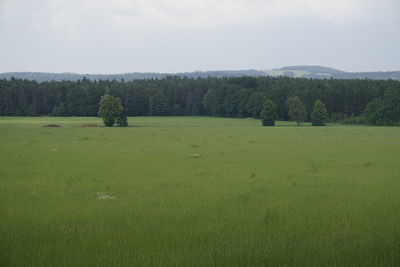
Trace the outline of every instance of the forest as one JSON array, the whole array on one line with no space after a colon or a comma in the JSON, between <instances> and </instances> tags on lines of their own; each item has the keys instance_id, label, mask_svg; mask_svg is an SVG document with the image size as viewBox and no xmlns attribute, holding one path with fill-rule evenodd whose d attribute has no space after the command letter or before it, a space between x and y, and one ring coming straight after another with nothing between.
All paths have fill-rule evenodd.
<instances>
[{"instance_id":1,"label":"forest","mask_svg":"<svg viewBox=\"0 0 400 267\"><path fill-rule=\"evenodd\" d=\"M315 101L319 99L325 104L330 120L335 121L356 117L363 114L368 104L374 100L384 98L385 91L390 88L400 91L400 81L392 80L377 80L359 79L349 80L327 79L323 80L317 79L280 77L190 78L175 76L171 76L160 79L150 79L136 80L127 82L114 80L91 80L86 78L76 81L57 81L39 82L12 78L8 80L4 79L0 80L0 116L40 116L44 115L63 116L98 116L100 97L106 93L120 98L127 116L190 116L194 115L244 118L249 117L258 118L263 104L267 98L271 100L277 105L278 118L283 121L288 119L286 102L289 97L298 96L304 104L309 115Z\"/></svg>"}]
</instances>

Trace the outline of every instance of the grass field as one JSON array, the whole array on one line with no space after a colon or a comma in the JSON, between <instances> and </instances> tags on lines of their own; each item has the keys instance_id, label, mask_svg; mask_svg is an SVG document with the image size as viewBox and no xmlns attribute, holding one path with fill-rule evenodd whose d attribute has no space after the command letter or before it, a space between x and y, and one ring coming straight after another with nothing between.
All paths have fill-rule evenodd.
<instances>
[{"instance_id":1,"label":"grass field","mask_svg":"<svg viewBox=\"0 0 400 267\"><path fill-rule=\"evenodd\" d=\"M0 117L0 266L400 266L400 127L331 126L323 127L295 126L291 123L278 123L277 127L261 127L258 120L190 117L173 117L129 118L130 128L81 128L82 123L101 123L99 118L20 118ZM41 128L46 123L58 123L62 128Z\"/></svg>"}]
</instances>

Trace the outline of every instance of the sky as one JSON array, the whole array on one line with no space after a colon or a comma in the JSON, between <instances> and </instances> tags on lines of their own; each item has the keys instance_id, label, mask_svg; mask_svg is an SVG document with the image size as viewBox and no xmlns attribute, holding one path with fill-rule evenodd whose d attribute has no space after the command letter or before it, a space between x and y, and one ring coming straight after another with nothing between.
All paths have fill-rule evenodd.
<instances>
[{"instance_id":1,"label":"sky","mask_svg":"<svg viewBox=\"0 0 400 267\"><path fill-rule=\"evenodd\" d=\"M254 69L263 70L295 65L320 65L348 71L379 71L400 70L400 0L120 0L0 0L0 72L28 71L33 72L116 73L141 72L186 72L193 71Z\"/></svg>"}]
</instances>

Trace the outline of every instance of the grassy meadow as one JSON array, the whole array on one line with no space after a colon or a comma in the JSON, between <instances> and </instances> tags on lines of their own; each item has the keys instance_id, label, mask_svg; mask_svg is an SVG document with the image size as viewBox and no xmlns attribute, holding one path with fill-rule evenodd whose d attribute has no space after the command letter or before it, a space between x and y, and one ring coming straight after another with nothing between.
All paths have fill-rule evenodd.
<instances>
[{"instance_id":1,"label":"grassy meadow","mask_svg":"<svg viewBox=\"0 0 400 267\"><path fill-rule=\"evenodd\" d=\"M297 126L289 122L278 122L276 127L261 127L259 120L194 117L130 117L128 128L81 128L84 123L101 123L100 118L0 117L0 266L400 266L400 127L377 127L332 125L325 127ZM46 123L58 123L62 128L42 128Z\"/></svg>"}]
</instances>

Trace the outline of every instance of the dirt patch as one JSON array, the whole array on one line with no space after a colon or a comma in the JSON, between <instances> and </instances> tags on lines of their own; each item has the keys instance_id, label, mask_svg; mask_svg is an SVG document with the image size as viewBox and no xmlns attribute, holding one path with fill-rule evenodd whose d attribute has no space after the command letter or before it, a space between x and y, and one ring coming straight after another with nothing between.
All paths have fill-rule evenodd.
<instances>
[{"instance_id":1,"label":"dirt patch","mask_svg":"<svg viewBox=\"0 0 400 267\"><path fill-rule=\"evenodd\" d=\"M48 125L44 125L41 127L46 127L55 128L60 127L60 125L54 124L46 124Z\"/></svg>"},{"instance_id":2,"label":"dirt patch","mask_svg":"<svg viewBox=\"0 0 400 267\"><path fill-rule=\"evenodd\" d=\"M81 126L84 127L88 127L86 128L95 127L100 127L96 124L85 124Z\"/></svg>"}]
</instances>

